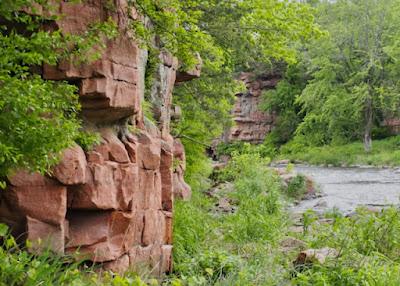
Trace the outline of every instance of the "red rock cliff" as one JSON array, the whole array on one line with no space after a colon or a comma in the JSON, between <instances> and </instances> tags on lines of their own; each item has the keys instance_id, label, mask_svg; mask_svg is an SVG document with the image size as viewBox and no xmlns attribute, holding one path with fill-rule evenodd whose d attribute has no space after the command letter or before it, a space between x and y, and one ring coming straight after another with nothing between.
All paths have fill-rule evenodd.
<instances>
[{"instance_id":1,"label":"red rock cliff","mask_svg":"<svg viewBox=\"0 0 400 286\"><path fill-rule=\"evenodd\" d=\"M93 63L77 66L72 63L64 62L55 67L43 66L43 78L50 80L67 80L79 86L79 92L85 126L100 133L102 138L101 144L85 153L80 146L74 146L65 150L60 164L55 167L51 175L45 176L20 171L9 178L8 189L0 194L0 221L10 225L15 235L24 237L32 242L31 251L41 251L45 246L60 254L79 252L80 257L95 262L103 263L104 267L116 271L123 271L141 264L150 265L156 275L170 271L172 266L172 242L173 194L187 197L191 189L183 182L184 162L184 151L182 145L170 136L170 115L173 87L176 80L177 60L168 53L160 53L160 63L156 72L156 80L151 91L152 100L157 110L157 124L149 123L143 116L142 103L144 96L144 77L148 51L142 50L127 27L128 17L137 17L136 11L123 0L116 1L116 8L111 12L101 5L104 1L96 0L78 4L60 2L58 12L64 16L52 24L64 32L71 33L80 33L92 23L111 17L117 24L120 33L117 38L106 42L107 47L101 58ZM191 77L181 73L180 82Z\"/></svg>"},{"instance_id":2,"label":"red rock cliff","mask_svg":"<svg viewBox=\"0 0 400 286\"><path fill-rule=\"evenodd\" d=\"M262 92L266 90L275 88L281 77L276 74L268 74L260 76L257 76L252 73L242 73L239 78L241 80L245 83L247 91L236 95L236 102L233 110L234 124L228 135L230 141L244 141L252 143L262 143L265 137L273 128L276 118L276 114L263 112L259 108Z\"/></svg>"}]
</instances>

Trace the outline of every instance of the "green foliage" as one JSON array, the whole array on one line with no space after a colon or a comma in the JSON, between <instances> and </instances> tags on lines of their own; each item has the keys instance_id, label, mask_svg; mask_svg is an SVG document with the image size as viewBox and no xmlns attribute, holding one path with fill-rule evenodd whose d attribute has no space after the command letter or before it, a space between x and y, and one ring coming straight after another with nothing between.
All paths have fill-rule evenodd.
<instances>
[{"instance_id":1,"label":"green foliage","mask_svg":"<svg viewBox=\"0 0 400 286\"><path fill-rule=\"evenodd\" d=\"M86 145L93 141L80 132L80 122L76 115L80 108L78 103L77 88L65 82L58 82L46 81L34 73L35 67L45 64L53 65L62 60L73 59L79 63L84 59L93 60L98 57L102 47L103 37L115 37L115 25L111 22L94 24L84 35L62 35L61 31L48 32L40 28L42 23L47 20L43 17L34 17L21 12L21 8L41 1L20 1L2 1L0 5L0 16L7 21L0 26L0 83L0 178L4 178L17 168L26 168L32 171L46 172L57 161L60 151L72 145L76 139ZM17 29L19 24L27 32L23 33ZM10 25L11 22L18 25Z\"/></svg>"},{"instance_id":2,"label":"green foliage","mask_svg":"<svg viewBox=\"0 0 400 286\"><path fill-rule=\"evenodd\" d=\"M306 192L307 190L306 178L302 175L297 175L297 176L290 180L286 189L286 192L288 196L294 198L301 199Z\"/></svg>"},{"instance_id":3,"label":"green foliage","mask_svg":"<svg viewBox=\"0 0 400 286\"><path fill-rule=\"evenodd\" d=\"M397 54L400 23L397 19L400 4L396 1L352 0L342 1L321 1L317 6L317 22L330 33L301 47L298 66L303 70L303 74L295 74L290 67L287 71L285 79L276 90L267 94L267 107L278 108L281 113L277 129L274 133L278 133L277 143L284 143L293 137L306 137L307 145L320 146L327 144L342 144L363 138L366 151L370 151L374 126L378 128L384 119L398 115L398 65ZM281 94L281 100L276 96Z\"/></svg>"},{"instance_id":4,"label":"green foliage","mask_svg":"<svg viewBox=\"0 0 400 286\"><path fill-rule=\"evenodd\" d=\"M100 135L97 133L92 132L88 131L80 131L77 137L74 139L77 144L83 148L83 150L88 151L94 146L100 144L101 140Z\"/></svg>"},{"instance_id":5,"label":"green foliage","mask_svg":"<svg viewBox=\"0 0 400 286\"><path fill-rule=\"evenodd\" d=\"M214 43L214 39L207 33L199 27L199 19L202 11L190 9L191 1L168 0L164 1L144 0L146 1L130 1L138 10L142 15L146 15L151 21L151 25L146 25L142 20L133 21L132 26L136 35L143 40L146 45L151 47L154 36L158 36L160 47L172 53L180 59L184 71L192 68L198 63L197 52L209 55L203 59L207 60L214 59L208 63L214 65L219 61L223 51Z\"/></svg>"},{"instance_id":6,"label":"green foliage","mask_svg":"<svg viewBox=\"0 0 400 286\"><path fill-rule=\"evenodd\" d=\"M294 139L287 149L293 149L301 145L310 146L341 145L363 138L364 148L369 153L372 147L371 139L388 137L388 133L381 125L385 119L398 116L399 104L398 88L399 84L398 43L400 22L398 21L399 5L398 1L354 0L344 0L342 1L316 1L313 5L316 9L316 22L329 33L298 46L298 63L287 67L283 79L274 91L268 91L264 96L263 109L267 111L277 111L279 115L275 129L267 136L265 144L272 155L278 153L280 146Z\"/></svg>"},{"instance_id":7,"label":"green foliage","mask_svg":"<svg viewBox=\"0 0 400 286\"><path fill-rule=\"evenodd\" d=\"M223 132L223 127L231 125L230 112L233 102L233 96L238 89L238 84L229 76L223 75L215 78L207 77L184 84L175 89L174 94L174 103L180 106L183 111L183 117L180 121L175 123L173 132L174 136L180 138L185 147L187 162L187 166L186 177L192 186L198 186L211 172L210 163L205 153L206 146L211 144L212 140L217 137Z\"/></svg>"},{"instance_id":8,"label":"green foliage","mask_svg":"<svg viewBox=\"0 0 400 286\"><path fill-rule=\"evenodd\" d=\"M93 267L87 267L81 262L74 262L73 257L65 256L58 256L48 250L39 255L34 255L19 247L14 239L8 232L8 228L4 224L0 224L0 236L1 240L0 249L0 259L3 263L0 263L0 285L8 286L27 285L25 286L42 285L63 285L67 286L71 285L80 286L102 285L119 286L146 286L147 284L134 274L127 274L123 277L106 272L100 273Z\"/></svg>"},{"instance_id":9,"label":"green foliage","mask_svg":"<svg viewBox=\"0 0 400 286\"><path fill-rule=\"evenodd\" d=\"M385 166L400 166L400 153L399 149L400 143L400 136L395 136L380 140L376 140L374 144L374 149L369 153L365 153L362 143L353 143L342 145L330 145L318 147L307 146L303 141L294 140L281 148L281 153L280 157L305 162L316 165L329 165L340 166L344 165L348 166L361 164L362 165Z\"/></svg>"},{"instance_id":10,"label":"green foliage","mask_svg":"<svg viewBox=\"0 0 400 286\"><path fill-rule=\"evenodd\" d=\"M213 213L213 206L217 199L195 191L192 202L177 202L175 213L175 260L176 271L173 277L185 285L343 285L397 285L400 281L399 271L400 231L399 210L392 207L379 213L373 213L367 210L359 209L354 217L344 217L334 209L326 216L333 219L333 224L321 224L317 215L312 209L303 213L303 233L293 234L285 227L291 223L282 211L283 199L278 195L281 190L279 180L266 166L266 162L252 148L250 153L232 153L232 160L219 179L232 181L235 190L227 190L221 193L235 203L236 212L228 214ZM292 261L298 256L298 251L281 251L276 244L286 235L299 237L310 248L317 249L328 247L338 250L340 254L337 258L327 258L324 264L315 263L301 268L294 267ZM295 182L296 188L304 182L304 178L299 177Z\"/></svg>"},{"instance_id":11,"label":"green foliage","mask_svg":"<svg viewBox=\"0 0 400 286\"><path fill-rule=\"evenodd\" d=\"M232 157L234 153L240 154L249 153L250 153L250 149L253 147L248 143L246 143L242 141L232 141L234 142L225 143L221 143L217 145L216 150L217 155L220 156L226 155Z\"/></svg>"},{"instance_id":12,"label":"green foliage","mask_svg":"<svg viewBox=\"0 0 400 286\"><path fill-rule=\"evenodd\" d=\"M191 202L178 201L175 206L174 237L175 250L174 254L176 275L190 285L258 285L272 284L275 278L281 281L283 275L274 264L275 255L271 250L284 232L286 222L280 199L280 185L279 180L273 172L266 167L268 160L261 158L259 154L252 153L243 155L234 154L231 162L221 178L228 180L233 180L234 190L227 191L223 194L231 201L235 202L236 210L233 214L217 214L212 212L212 207L215 202L215 198L207 197L204 193L195 191ZM269 274L265 275L264 269L269 269Z\"/></svg>"},{"instance_id":13,"label":"green foliage","mask_svg":"<svg viewBox=\"0 0 400 286\"><path fill-rule=\"evenodd\" d=\"M231 114L235 94L243 90L245 86L233 80L240 71L258 71L271 66L271 62L278 60L294 61L296 48L292 45L293 41L304 40L320 34L312 15L312 9L307 5L299 3L279 1L275 0L261 1L257 0L245 1L236 0L230 1L211 0L211 1L194 0L190 1L181 1L182 10L196 18L195 24L210 37L208 44L216 46L214 50L205 49L200 43L195 50L199 53L203 61L202 75L200 79L195 80L179 85L174 92L174 103L182 107L183 113L183 118L175 127L176 136L185 135L193 140L182 137L187 153L188 167L187 178L193 184L197 184L201 178L200 174L209 174L205 167L208 163L204 154L205 147L194 142L201 142L206 145L211 145L211 141L232 125ZM191 32L190 23L186 31ZM217 54L210 53L217 50Z\"/></svg>"},{"instance_id":14,"label":"green foliage","mask_svg":"<svg viewBox=\"0 0 400 286\"><path fill-rule=\"evenodd\" d=\"M400 282L399 269L400 265L398 255L400 247L398 238L400 234L399 215L398 209L391 208L376 214L362 209L358 210L358 214L353 218L336 217L332 225L313 227L306 237L310 242L313 248L330 247L340 250L340 256L335 259L328 259L324 265L316 265L304 271L297 274L293 282L297 285L396 285Z\"/></svg>"},{"instance_id":15,"label":"green foliage","mask_svg":"<svg viewBox=\"0 0 400 286\"><path fill-rule=\"evenodd\" d=\"M276 120L274 129L267 135L263 144L269 151L268 153L272 156L276 155L280 146L286 143L292 139L296 130L302 119L302 115L300 114L301 106L296 102L296 98L301 94L307 83L307 75L305 65L304 67L301 62L287 67L282 79L275 88L264 93L262 99L261 109L267 112L276 112L278 115Z\"/></svg>"},{"instance_id":16,"label":"green foliage","mask_svg":"<svg viewBox=\"0 0 400 286\"><path fill-rule=\"evenodd\" d=\"M303 234L306 235L309 231L310 226L319 219L316 213L312 210L306 210L302 215L303 230Z\"/></svg>"}]
</instances>

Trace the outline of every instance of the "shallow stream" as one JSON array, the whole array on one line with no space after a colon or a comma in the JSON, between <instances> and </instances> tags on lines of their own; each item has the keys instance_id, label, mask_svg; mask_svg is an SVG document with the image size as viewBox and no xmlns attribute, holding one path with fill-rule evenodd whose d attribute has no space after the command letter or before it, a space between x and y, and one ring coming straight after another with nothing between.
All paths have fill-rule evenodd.
<instances>
[{"instance_id":1,"label":"shallow stream","mask_svg":"<svg viewBox=\"0 0 400 286\"><path fill-rule=\"evenodd\" d=\"M323 212L330 209L335 208L345 214L351 213L359 206L363 206L381 208L391 205L400 206L400 169L356 168L334 168L297 165L294 169L299 173L308 176L314 180L320 188L322 197L315 199L302 201L300 204L294 207L294 213L303 212L308 209L313 209L318 212Z\"/></svg>"}]
</instances>

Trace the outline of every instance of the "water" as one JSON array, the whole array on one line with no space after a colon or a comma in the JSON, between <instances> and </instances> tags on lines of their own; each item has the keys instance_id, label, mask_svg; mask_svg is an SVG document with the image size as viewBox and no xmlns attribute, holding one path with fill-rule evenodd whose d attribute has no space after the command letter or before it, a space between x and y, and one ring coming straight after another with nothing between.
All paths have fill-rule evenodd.
<instances>
[{"instance_id":1,"label":"water","mask_svg":"<svg viewBox=\"0 0 400 286\"><path fill-rule=\"evenodd\" d=\"M303 212L308 209L312 209L322 212L332 208L336 208L343 213L347 214L352 212L359 206L375 207L380 208L392 205L400 206L400 171L393 169L361 168L338 168L318 167L298 165L294 169L299 173L310 177L319 185L323 197L302 202L294 208L294 212Z\"/></svg>"}]
</instances>

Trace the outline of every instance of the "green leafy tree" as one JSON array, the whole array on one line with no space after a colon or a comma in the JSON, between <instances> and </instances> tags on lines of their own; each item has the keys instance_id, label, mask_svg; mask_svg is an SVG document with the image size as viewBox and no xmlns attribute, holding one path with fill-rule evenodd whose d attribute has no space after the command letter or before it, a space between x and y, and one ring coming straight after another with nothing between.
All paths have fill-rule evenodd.
<instances>
[{"instance_id":1,"label":"green leafy tree","mask_svg":"<svg viewBox=\"0 0 400 286\"><path fill-rule=\"evenodd\" d=\"M112 22L95 24L83 35L64 35L59 31L50 32L42 29L42 24L47 20L54 20L54 17L34 16L29 15L21 8L31 8L33 13L38 4L44 4L48 1L38 1L22 0L16 1L6 0L0 2L0 16L3 20L0 29L0 181L14 170L18 168L26 168L32 171L45 172L56 162L61 151L80 139L89 139L80 131L81 123L77 116L79 105L76 87L65 82L45 81L40 75L34 72L44 63L54 65L61 60L88 58L95 59L102 50L93 51L92 46L97 45L101 49L101 39L103 35L110 37L115 36L116 30Z\"/></svg>"},{"instance_id":2,"label":"green leafy tree","mask_svg":"<svg viewBox=\"0 0 400 286\"><path fill-rule=\"evenodd\" d=\"M308 78L307 70L302 61L297 62L299 63L288 65L283 72L283 76L275 89L269 90L263 94L261 109L267 112L275 112L277 116L274 129L266 137L264 144L273 149L273 153L276 153L278 147L286 143L292 139L297 128L302 120L301 105L296 102L296 98L302 93L306 85Z\"/></svg>"},{"instance_id":3,"label":"green leafy tree","mask_svg":"<svg viewBox=\"0 0 400 286\"><path fill-rule=\"evenodd\" d=\"M217 56L201 49L200 46L196 51L203 57L204 63L201 78L181 85L175 89L174 99L176 104L181 106L184 114L183 119L176 127L176 133L183 137L183 142L188 153L188 174L189 178L195 173L190 170L198 170L200 165L205 165L204 145L196 143L193 140L208 144L227 126L231 124L230 112L234 101L233 95L243 88L235 79L239 72L248 71L259 72L271 67L272 63L277 60L294 62L296 53L295 42L306 40L321 33L315 24L311 7L305 4L272 0L264 1L256 0L246 1L234 0L212 1L193 0L191 1L181 1L183 10L198 17L197 25L201 28L203 32L211 36L212 42L220 52Z\"/></svg>"},{"instance_id":4,"label":"green leafy tree","mask_svg":"<svg viewBox=\"0 0 400 286\"><path fill-rule=\"evenodd\" d=\"M304 119L297 129L297 135L311 137L313 144L323 144L347 141L362 137L366 152L370 151L372 147L372 131L382 118L396 113L398 109L398 61L396 57L398 53L399 23L397 17L399 10L399 1L353 0L343 0L335 2L325 1L318 5L318 20L321 26L329 31L329 36L321 38L308 46L306 51L303 55L303 60L308 69L308 73L312 78L296 101L301 105Z\"/></svg>"}]
</instances>

